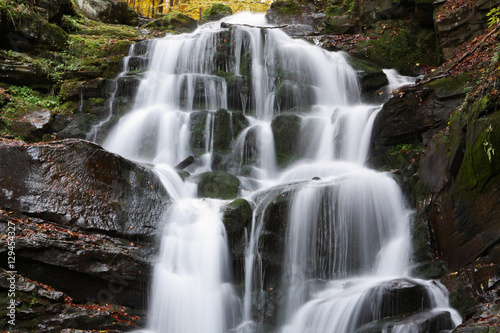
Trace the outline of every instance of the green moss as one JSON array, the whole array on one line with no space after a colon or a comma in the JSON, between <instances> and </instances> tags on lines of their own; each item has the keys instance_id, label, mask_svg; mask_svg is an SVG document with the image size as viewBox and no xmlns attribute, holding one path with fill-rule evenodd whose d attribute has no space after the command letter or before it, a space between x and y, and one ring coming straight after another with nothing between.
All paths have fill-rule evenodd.
<instances>
[{"instance_id":1,"label":"green moss","mask_svg":"<svg viewBox=\"0 0 500 333\"><path fill-rule=\"evenodd\" d=\"M469 198L488 191L495 187L500 179L500 158L498 153L492 156L491 162L485 150L485 142L490 143L494 149L499 149L500 145L500 115L495 115L487 118L483 118L475 124L469 122L468 129L475 135L468 135L467 146L464 159L457 176L457 181L460 191L460 195ZM490 125L492 129L491 133L488 130Z\"/></svg>"},{"instance_id":2,"label":"green moss","mask_svg":"<svg viewBox=\"0 0 500 333\"><path fill-rule=\"evenodd\" d=\"M279 11L280 13L288 15L294 15L301 14L302 10L301 11L301 7L297 2L293 1L276 1L271 4L271 9L275 9Z\"/></svg>"},{"instance_id":3,"label":"green moss","mask_svg":"<svg viewBox=\"0 0 500 333\"><path fill-rule=\"evenodd\" d=\"M232 139L231 126L231 122L230 115L228 111L224 109L220 109L215 113L214 134L214 150L223 151L230 150L230 147Z\"/></svg>"},{"instance_id":4,"label":"green moss","mask_svg":"<svg viewBox=\"0 0 500 333\"><path fill-rule=\"evenodd\" d=\"M145 25L141 28L152 29L161 31L172 30L179 32L189 32L194 31L197 27L197 21L182 13L177 12L173 12L168 14Z\"/></svg>"},{"instance_id":5,"label":"green moss","mask_svg":"<svg viewBox=\"0 0 500 333\"><path fill-rule=\"evenodd\" d=\"M222 172L206 172L201 174L199 179L198 194L199 197L204 197L224 199L232 199L237 196L238 188L240 183L238 178L228 173Z\"/></svg>"},{"instance_id":6,"label":"green moss","mask_svg":"<svg viewBox=\"0 0 500 333\"><path fill-rule=\"evenodd\" d=\"M374 28L365 34L375 38L358 42L355 47L357 53L362 57L370 60L385 68L394 68L405 74L413 74L418 67L417 63L421 64L436 65L439 63L439 53L436 47L436 37L434 31L429 29L423 29L415 22L400 20L394 21L382 21L374 23Z\"/></svg>"},{"instance_id":7,"label":"green moss","mask_svg":"<svg viewBox=\"0 0 500 333\"><path fill-rule=\"evenodd\" d=\"M41 29L40 38L40 45L44 48L58 51L66 49L68 44L69 38L68 34L61 28L53 24L48 23Z\"/></svg>"},{"instance_id":8,"label":"green moss","mask_svg":"<svg viewBox=\"0 0 500 333\"><path fill-rule=\"evenodd\" d=\"M216 21L221 19L224 17L232 15L232 9L228 6L223 4L217 3L215 3L203 12L201 17L200 19L200 23L204 23L212 21Z\"/></svg>"}]
</instances>

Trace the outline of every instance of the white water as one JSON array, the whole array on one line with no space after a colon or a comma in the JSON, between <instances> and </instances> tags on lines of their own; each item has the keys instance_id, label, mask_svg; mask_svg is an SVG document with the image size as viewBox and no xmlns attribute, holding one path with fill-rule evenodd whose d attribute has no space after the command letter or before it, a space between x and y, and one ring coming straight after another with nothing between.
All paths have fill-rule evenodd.
<instances>
[{"instance_id":1,"label":"white water","mask_svg":"<svg viewBox=\"0 0 500 333\"><path fill-rule=\"evenodd\" d=\"M104 147L133 160L152 164L174 201L166 214L160 255L155 269L148 329L160 333L191 333L254 332L264 318L254 315L255 299L264 295L265 272L258 246L268 203L280 192L280 186L287 184L295 187L291 199L281 284L284 300L277 311L276 325L281 325L281 331L302 333L353 332L367 293L382 283L407 276L410 256L410 216L398 185L389 175L371 170L364 166L368 153L372 126L381 105L362 105L355 72L341 53L330 53L299 40L293 40L277 29L262 30L245 26L233 27L228 35L222 35L218 23L209 23L193 33L166 37L155 41L150 52L150 67L138 90L134 108L124 116L103 143ZM251 53L251 96L240 100L249 125L231 142L238 171L248 167L252 171L239 177L243 186L239 191L256 206L252 226L246 232L247 238L244 288L239 296L233 284L225 232L221 213L227 201L195 198L197 174L211 170L214 150L215 111L228 106L228 81L214 74L223 70L236 77L243 76L242 65ZM271 123L276 114L291 112L301 116L299 161L282 171L278 165ZM413 279L416 284L425 285L433 301L432 307L451 311L455 325L461 318L448 307L446 293L437 284ZM190 145L193 133L192 117L202 110L208 110L203 129L203 151L197 153ZM188 170L192 175L183 182L172 167L188 156L197 154L197 161ZM231 17L225 21L264 26L263 15L242 14ZM231 59L221 68L218 48L229 36ZM399 332L413 333L414 325L394 327ZM280 89L290 89L287 98L280 97ZM299 105L296 109L288 110L289 105ZM313 98L312 106L303 101ZM250 142L252 135L256 138L253 147Z\"/></svg>"}]
</instances>

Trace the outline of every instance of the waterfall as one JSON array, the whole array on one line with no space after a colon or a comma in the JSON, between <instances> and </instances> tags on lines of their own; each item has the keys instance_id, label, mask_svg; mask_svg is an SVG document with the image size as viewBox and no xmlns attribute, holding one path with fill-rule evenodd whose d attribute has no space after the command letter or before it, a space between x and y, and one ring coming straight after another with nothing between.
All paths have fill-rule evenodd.
<instances>
[{"instance_id":1,"label":"waterfall","mask_svg":"<svg viewBox=\"0 0 500 333\"><path fill-rule=\"evenodd\" d=\"M424 325L434 325L428 332L451 329L461 321L456 311L449 307L446 292L438 282L413 278L409 274L411 212L397 183L390 175L366 168L372 126L381 106L362 104L357 75L342 53L328 52L303 41L292 39L279 30L237 25L220 29L220 22L211 22L190 34L168 35L153 42L147 54L149 66L140 83L132 109L119 119L102 144L107 149L132 160L152 165L173 200L164 217L160 251L154 273L147 331L161 333L184 333L263 332L268 324L282 333L399 332L421 332ZM214 171L236 175L240 182L238 194L254 207L252 222L244 231L244 281L234 282L230 255L223 219L229 200L197 198L197 185L202 173ZM270 235L284 238L283 250L274 256L281 258L274 273L266 268L270 254L263 252L262 245ZM227 22L266 26L264 16L246 13L222 19ZM266 219L281 196L285 202L278 230L270 231ZM196 160L180 177L174 166L191 154ZM392 71L386 71L392 86L406 82ZM280 295L270 307L271 291Z\"/></svg>"}]
</instances>

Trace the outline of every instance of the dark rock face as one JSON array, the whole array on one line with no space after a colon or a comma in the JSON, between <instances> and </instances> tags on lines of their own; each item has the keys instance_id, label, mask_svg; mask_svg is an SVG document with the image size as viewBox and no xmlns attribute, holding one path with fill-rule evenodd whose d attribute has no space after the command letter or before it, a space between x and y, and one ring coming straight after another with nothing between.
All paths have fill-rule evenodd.
<instances>
[{"instance_id":1,"label":"dark rock face","mask_svg":"<svg viewBox=\"0 0 500 333\"><path fill-rule=\"evenodd\" d=\"M233 201L225 207L223 221L226 231L228 239L228 243L232 260L233 274L235 281L239 284L243 283L245 278L245 250L246 244L245 233L245 229L250 232L252 221L253 211L252 207L247 200L239 198Z\"/></svg>"},{"instance_id":2,"label":"dark rock face","mask_svg":"<svg viewBox=\"0 0 500 333\"><path fill-rule=\"evenodd\" d=\"M463 74L457 77L439 79L431 83L421 90L404 94L401 96L395 96L387 102L377 116L373 128L372 141L377 144L390 145L400 142L420 142L427 144L433 135L445 127L451 113L463 102L465 95L465 83L469 78L468 74ZM377 147L375 147L375 154L377 154Z\"/></svg>"},{"instance_id":3,"label":"dark rock face","mask_svg":"<svg viewBox=\"0 0 500 333\"><path fill-rule=\"evenodd\" d=\"M167 193L152 171L106 151L92 143L80 140L71 140L55 141L47 144L27 145L14 141L2 140L0 147L0 178L3 185L0 195L0 206L32 216L46 219L62 225L72 226L84 230L98 229L110 234L136 238L151 239L156 232L163 209L170 201Z\"/></svg>"},{"instance_id":4,"label":"dark rock face","mask_svg":"<svg viewBox=\"0 0 500 333\"><path fill-rule=\"evenodd\" d=\"M294 114L281 114L274 117L271 125L273 133L278 163L280 166L284 166L295 159L299 151L298 151L300 140L301 118Z\"/></svg>"},{"instance_id":5,"label":"dark rock face","mask_svg":"<svg viewBox=\"0 0 500 333\"><path fill-rule=\"evenodd\" d=\"M437 35L439 36L441 52L445 61L449 60L455 56L459 51L458 46L473 39L475 37L483 33L486 27L484 23L486 20L486 15L490 9L496 7L500 2L497 0L492 1L484 0L474 2L469 4L460 6L455 9L446 11L441 14L438 12L434 19Z\"/></svg>"},{"instance_id":6,"label":"dark rock face","mask_svg":"<svg viewBox=\"0 0 500 333\"><path fill-rule=\"evenodd\" d=\"M441 332L446 330L453 326L451 319L450 313L446 311L424 311L413 315L394 318L393 317L384 319L373 323L368 324L356 330L356 333L376 333L390 331L401 326L416 330L419 332Z\"/></svg>"},{"instance_id":7,"label":"dark rock face","mask_svg":"<svg viewBox=\"0 0 500 333\"><path fill-rule=\"evenodd\" d=\"M359 59L352 57L348 57L349 64L358 72L358 78L361 90L362 95L369 100L374 98L372 95L380 89L389 84L387 77L380 67L375 64Z\"/></svg>"}]
</instances>

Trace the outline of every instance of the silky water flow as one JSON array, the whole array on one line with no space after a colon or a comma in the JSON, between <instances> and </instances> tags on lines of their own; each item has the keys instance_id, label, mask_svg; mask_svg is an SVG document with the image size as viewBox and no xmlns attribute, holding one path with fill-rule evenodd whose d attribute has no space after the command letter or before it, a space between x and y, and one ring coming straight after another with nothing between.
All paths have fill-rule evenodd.
<instances>
[{"instance_id":1,"label":"silky water flow","mask_svg":"<svg viewBox=\"0 0 500 333\"><path fill-rule=\"evenodd\" d=\"M264 332L267 318L256 311L259 295L265 294L266 273L259 248L259 239L264 228L262 214L285 185L291 192L279 289L281 297L273 302L273 326L276 331L289 333L394 332L436 332L459 325L461 319L455 310L449 308L446 291L438 282L409 277L411 212L407 209L399 186L388 174L375 171L364 166L368 153L372 125L381 106L361 104L357 73L349 65L345 54L325 51L306 42L292 39L278 29L266 29L248 26L267 26L263 15L239 14L223 20L237 24L228 29L220 29L220 22L206 24L190 34L170 35L150 43L146 55L149 65L139 86L133 108L119 120L102 144L105 148L132 160L152 165L174 201L165 213L160 252L153 276L147 331L162 333L183 333ZM226 170L240 179L239 194L254 206L253 224L247 227L243 286L235 287L222 211L229 201L197 197L196 181L201 173L213 170L216 110L230 108L230 118L224 126L233 134ZM282 114L294 115L301 122L296 137L298 159L286 168L279 167L272 124L273 119ZM173 166L190 155L196 156L196 162L188 168L189 176L183 181ZM246 127L236 134L232 108L244 114ZM386 71L392 88L407 81L392 71ZM418 297L416 309L407 304L405 290L413 290ZM378 321L385 317L397 318L385 324ZM195 141L195 132L204 139ZM201 129L198 119L205 119ZM415 313L405 318L407 312Z\"/></svg>"}]
</instances>

